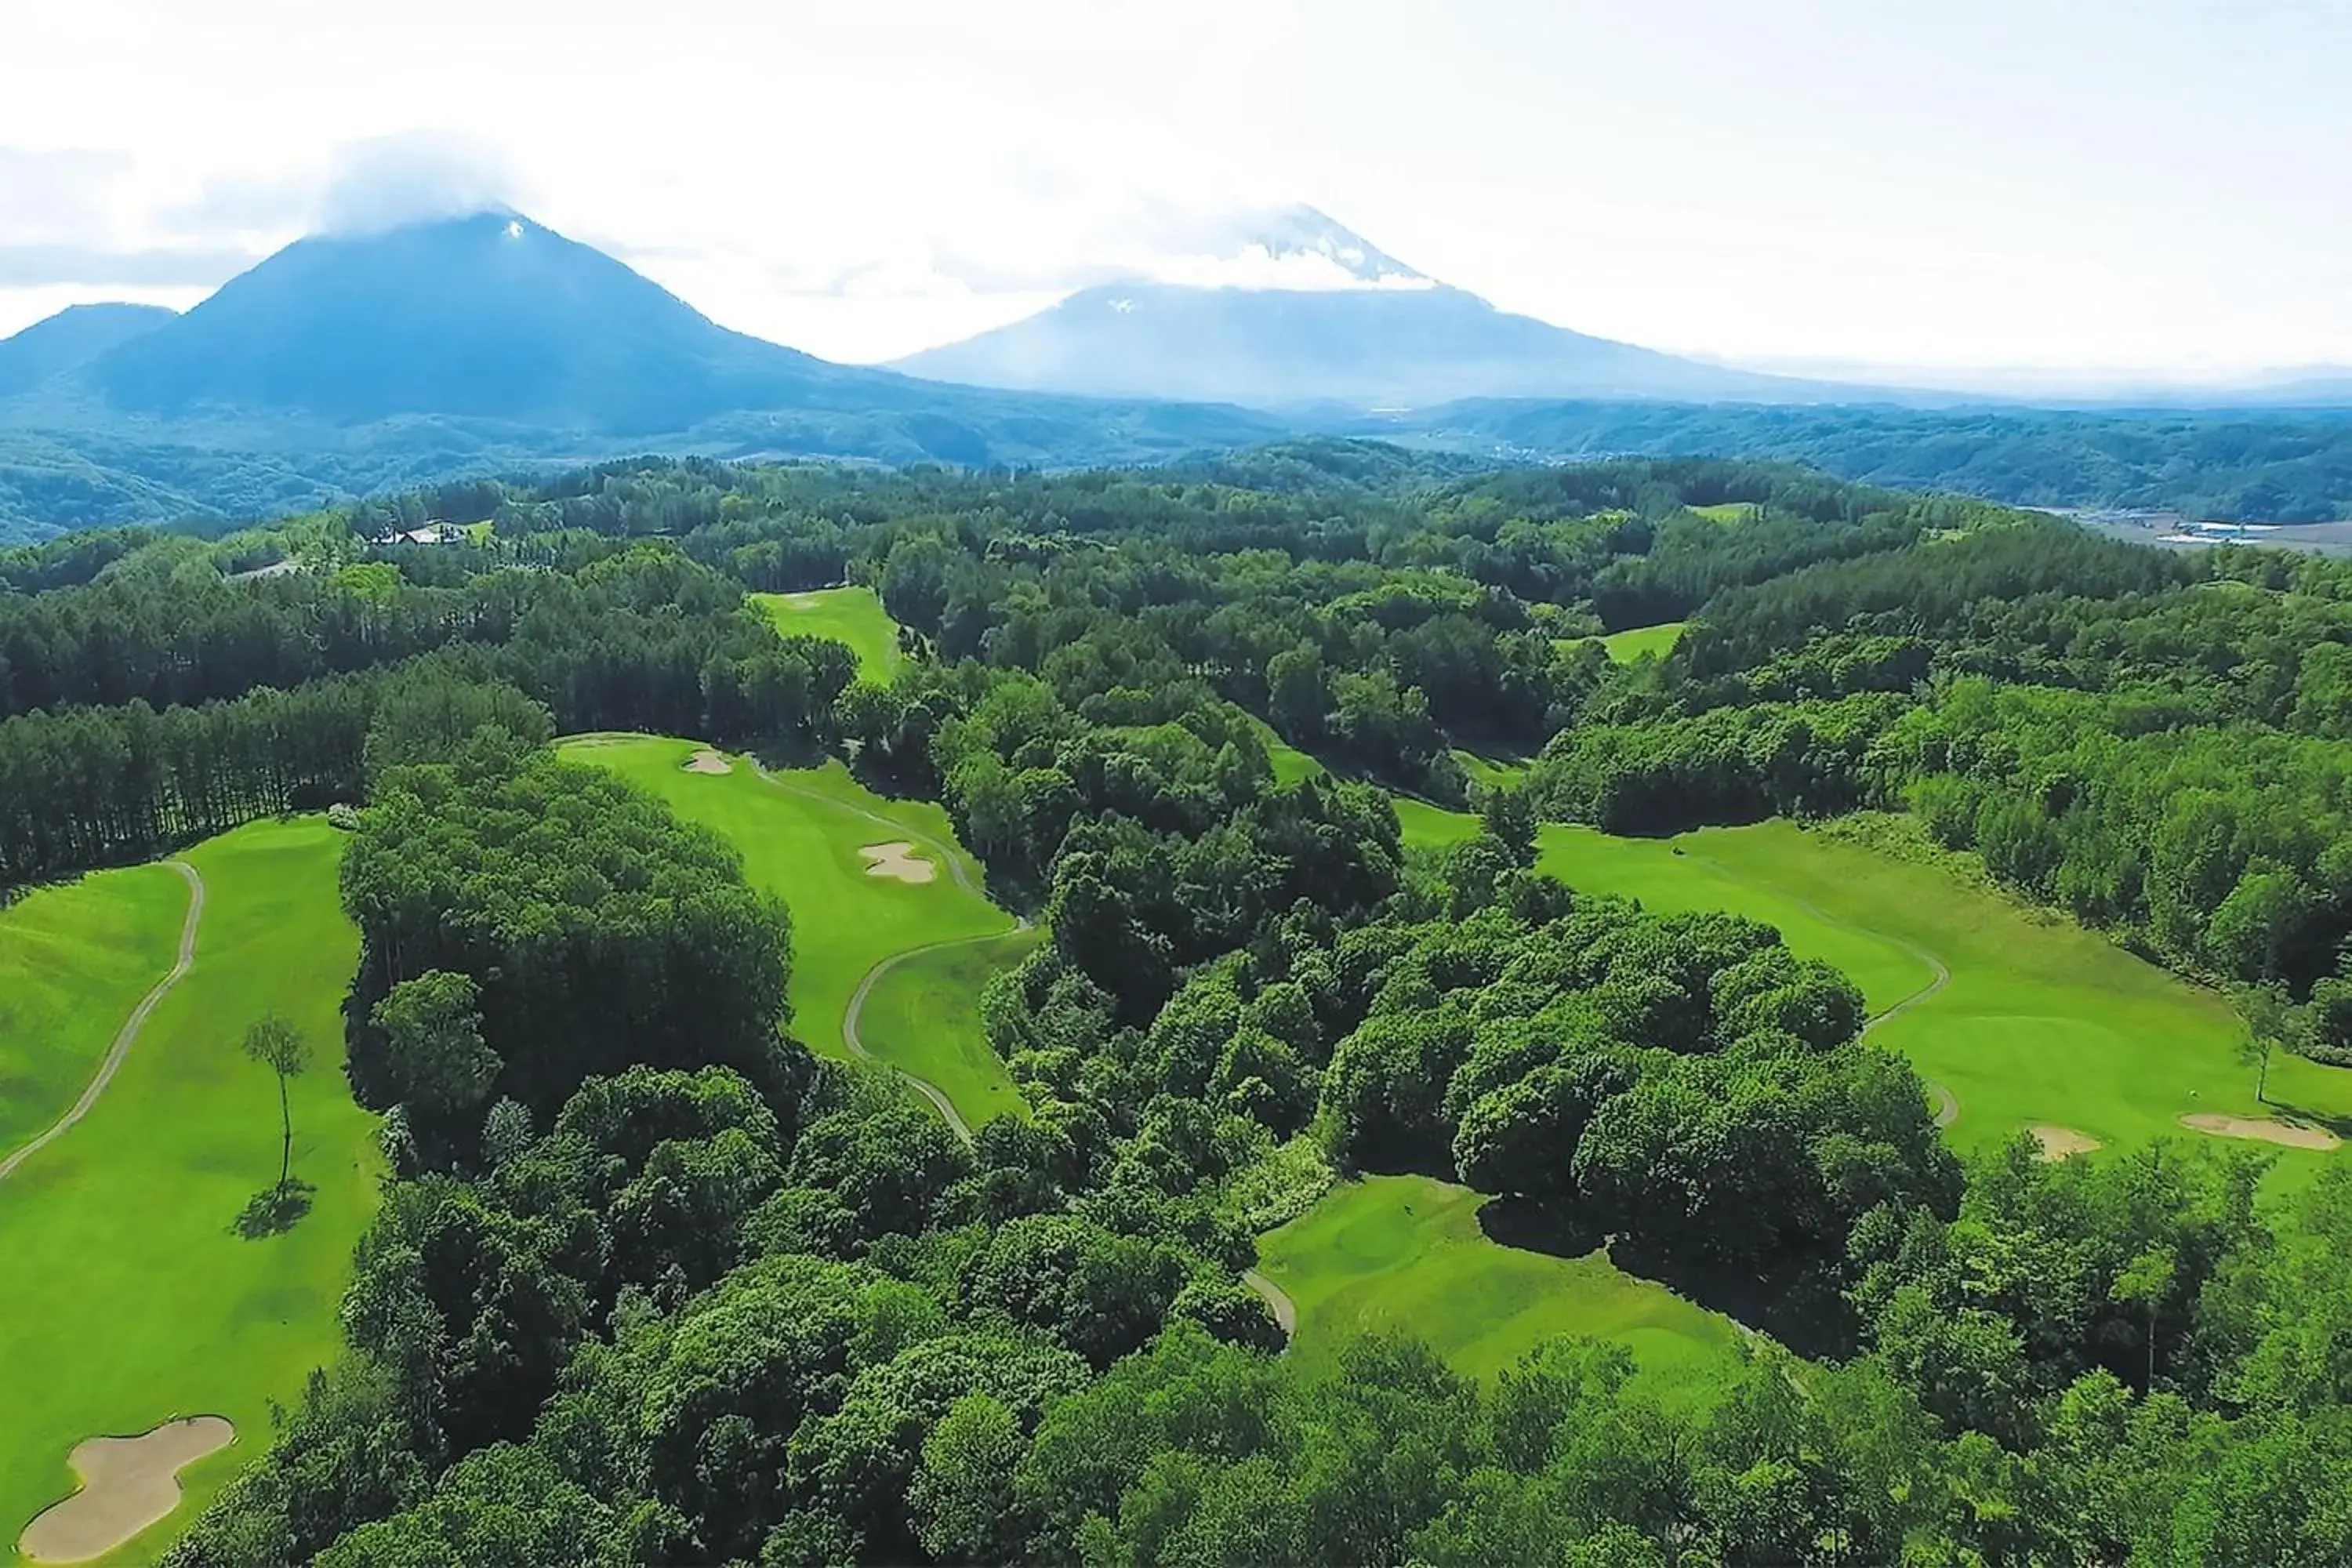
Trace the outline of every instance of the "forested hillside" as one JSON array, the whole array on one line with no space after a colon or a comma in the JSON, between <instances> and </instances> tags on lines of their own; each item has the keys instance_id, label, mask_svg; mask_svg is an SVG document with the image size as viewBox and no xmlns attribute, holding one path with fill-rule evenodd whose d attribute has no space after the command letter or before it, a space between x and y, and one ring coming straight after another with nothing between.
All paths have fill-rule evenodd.
<instances>
[{"instance_id":1,"label":"forested hillside","mask_svg":"<svg viewBox=\"0 0 2352 1568\"><path fill-rule=\"evenodd\" d=\"M1494 472L1371 445L1308 443L1160 469L1047 476L650 461L359 504L210 541L129 531L0 552L0 885L136 858L287 807L351 805L341 896L364 943L347 1012L354 1090L383 1117L393 1176L341 1312L346 1352L171 1555L179 1564L476 1563L2336 1563L2352 1556L2352 1172L2330 1160L2284 1173L2211 1138L2044 1159L2030 1138L1964 1161L1942 1135L1927 1085L1872 1029L1859 984L1750 918L1653 911L1536 872L1547 820L1621 829L1896 812L2023 898L2062 909L2242 998L2258 1039L2326 1060L2352 1048L2351 925L2352 571L2256 551L2163 556L1987 504L1859 488L1790 465L1689 460ZM887 1080L810 1055L785 1005L794 921L749 885L730 846L543 742L577 730L653 730L787 758L840 756L873 788L941 802L992 890L1046 932L977 1005L1025 1106L963 1141ZM1697 1395L1661 1394L1623 1339L1557 1339L1489 1379L1399 1333L1299 1356L1255 1276L1256 1237L1363 1172L1416 1172L1471 1185L1511 1245L1609 1260L1738 1321L1748 1350ZM887 684L836 642L782 637L747 594L868 583L903 630ZM1665 657L1612 660L1601 633L1688 621ZM1444 848L1406 832L1406 801L1475 813ZM370 543L435 517L492 524L443 545Z\"/></svg>"},{"instance_id":2,"label":"forested hillside","mask_svg":"<svg viewBox=\"0 0 2352 1568\"><path fill-rule=\"evenodd\" d=\"M278 419L200 419L159 425L79 422L68 410L0 422L0 544L121 523L244 521L461 478L548 475L568 465L652 449L763 460L782 455L1069 469L1090 464L1178 460L1292 435L1329 434L1399 441L1486 465L1579 463L1707 454L1805 463L1850 481L2043 507L2128 507L2259 522L2324 521L2352 515L2352 421L2339 410L2054 410L2017 406L1913 407L1883 403L1790 407L1763 405L1476 400L1394 415L1260 413L1219 405L1039 400L1039 406L1001 406L1014 395L940 387L950 406L835 409L792 406L719 416L677 429L603 430L439 416L404 416L345 426Z\"/></svg>"},{"instance_id":3,"label":"forested hillside","mask_svg":"<svg viewBox=\"0 0 2352 1568\"><path fill-rule=\"evenodd\" d=\"M1742 405L1475 399L1403 415L1351 421L1348 432L1519 460L1571 461L1697 453L1802 462L1855 482L1973 495L2024 506L2138 508L2252 521L2316 521L2352 516L2352 423L2340 409L2054 409L1997 404L1969 407L1906 407L1891 401L1821 408Z\"/></svg>"}]
</instances>

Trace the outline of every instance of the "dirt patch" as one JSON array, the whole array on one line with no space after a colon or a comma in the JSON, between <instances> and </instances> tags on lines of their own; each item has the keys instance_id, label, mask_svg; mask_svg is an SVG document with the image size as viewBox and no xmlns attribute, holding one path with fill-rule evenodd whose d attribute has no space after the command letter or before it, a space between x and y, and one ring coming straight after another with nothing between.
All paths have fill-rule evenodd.
<instances>
[{"instance_id":1,"label":"dirt patch","mask_svg":"<svg viewBox=\"0 0 2352 1568\"><path fill-rule=\"evenodd\" d=\"M906 840L863 847L858 853L868 861L867 874L915 884L929 883L936 879L938 868L934 862L917 857L912 844Z\"/></svg>"},{"instance_id":2,"label":"dirt patch","mask_svg":"<svg viewBox=\"0 0 2352 1568\"><path fill-rule=\"evenodd\" d=\"M706 748L698 751L683 764L684 771L700 774L726 775L732 773L732 763L716 750Z\"/></svg>"},{"instance_id":3,"label":"dirt patch","mask_svg":"<svg viewBox=\"0 0 2352 1568\"><path fill-rule=\"evenodd\" d=\"M2079 1131L2052 1124L2036 1124L2027 1129L2039 1145L2042 1158L2050 1161L2061 1160L2075 1154L2092 1152L2101 1147L2101 1141Z\"/></svg>"},{"instance_id":4,"label":"dirt patch","mask_svg":"<svg viewBox=\"0 0 2352 1568\"><path fill-rule=\"evenodd\" d=\"M74 1447L69 1461L82 1482L80 1490L43 1511L25 1530L16 1545L26 1558L41 1563L79 1563L100 1557L169 1515L182 1499L177 1473L186 1466L228 1445L236 1436L232 1423L217 1415L200 1415L168 1422L135 1437L91 1437Z\"/></svg>"},{"instance_id":5,"label":"dirt patch","mask_svg":"<svg viewBox=\"0 0 2352 1568\"><path fill-rule=\"evenodd\" d=\"M2221 1136L2263 1141L2287 1147L2318 1151L2331 1151L2340 1146L2340 1140L2322 1128L2274 1120L2247 1118L2214 1113L2199 1113L2180 1116L2180 1124L2199 1131Z\"/></svg>"}]
</instances>

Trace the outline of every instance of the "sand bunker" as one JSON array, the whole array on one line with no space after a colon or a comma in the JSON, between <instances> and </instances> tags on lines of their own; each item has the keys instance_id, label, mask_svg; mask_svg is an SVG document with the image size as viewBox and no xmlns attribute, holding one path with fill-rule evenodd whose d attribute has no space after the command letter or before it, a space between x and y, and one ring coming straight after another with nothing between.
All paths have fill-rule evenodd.
<instances>
[{"instance_id":1,"label":"sand bunker","mask_svg":"<svg viewBox=\"0 0 2352 1568\"><path fill-rule=\"evenodd\" d=\"M2256 1140L2293 1148L2323 1151L2337 1149L2340 1142L2335 1135L2321 1128L2266 1119L2252 1119L2215 1113L2199 1113L2180 1116L2179 1123L2193 1130L2221 1136Z\"/></svg>"},{"instance_id":2,"label":"sand bunker","mask_svg":"<svg viewBox=\"0 0 2352 1568\"><path fill-rule=\"evenodd\" d=\"M2027 1129L2040 1146L2042 1159L2053 1161L2061 1160L2075 1154L2092 1152L2101 1147L2101 1141L2079 1131L2052 1124L2035 1124Z\"/></svg>"},{"instance_id":3,"label":"sand bunker","mask_svg":"<svg viewBox=\"0 0 2352 1568\"><path fill-rule=\"evenodd\" d=\"M92 1437L75 1447L69 1461L82 1481L81 1489L42 1512L25 1530L16 1545L25 1557L42 1563L79 1563L100 1557L169 1515L182 1499L177 1471L231 1443L236 1434L232 1423L215 1415L171 1421L133 1437Z\"/></svg>"},{"instance_id":4,"label":"sand bunker","mask_svg":"<svg viewBox=\"0 0 2352 1568\"><path fill-rule=\"evenodd\" d=\"M915 857L912 844L905 840L863 847L858 853L868 861L867 873L874 876L888 878L909 883L929 883L935 879L938 868L934 862Z\"/></svg>"},{"instance_id":5,"label":"sand bunker","mask_svg":"<svg viewBox=\"0 0 2352 1568\"><path fill-rule=\"evenodd\" d=\"M726 775L732 772L732 763L716 750L706 748L696 752L684 765L684 770L693 773Z\"/></svg>"}]
</instances>

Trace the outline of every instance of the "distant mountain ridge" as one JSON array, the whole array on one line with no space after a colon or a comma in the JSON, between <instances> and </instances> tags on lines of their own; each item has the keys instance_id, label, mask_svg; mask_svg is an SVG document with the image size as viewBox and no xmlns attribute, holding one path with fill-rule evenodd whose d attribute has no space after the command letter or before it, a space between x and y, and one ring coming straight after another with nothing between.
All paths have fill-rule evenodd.
<instances>
[{"instance_id":1,"label":"distant mountain ridge","mask_svg":"<svg viewBox=\"0 0 2352 1568\"><path fill-rule=\"evenodd\" d=\"M1012 389L1116 396L1154 395L1274 408L1318 404L1420 407L1473 396L1825 402L1852 390L1702 363L1500 310L1477 296L1431 279L1311 207L1297 206L1245 218L1214 237L1222 254L1171 259L1173 279L1141 278L1090 287L1024 321L892 362L895 369L943 381Z\"/></svg>"},{"instance_id":2,"label":"distant mountain ridge","mask_svg":"<svg viewBox=\"0 0 2352 1568\"><path fill-rule=\"evenodd\" d=\"M305 238L274 254L180 317L68 312L0 345L0 362L30 367L0 403L0 539L176 515L236 516L461 475L513 472L656 450L730 457L831 457L888 462L1059 466L1146 461L1279 437L1288 426L1257 413L1158 399L1109 402L939 385L877 368L842 365L725 329L617 260L510 212L497 210L361 236Z\"/></svg>"},{"instance_id":3,"label":"distant mountain ridge","mask_svg":"<svg viewBox=\"0 0 2352 1568\"><path fill-rule=\"evenodd\" d=\"M125 303L100 303L71 306L0 341L0 401L26 393L63 374L76 370L124 343L159 329L176 319L176 312L159 307Z\"/></svg>"}]
</instances>

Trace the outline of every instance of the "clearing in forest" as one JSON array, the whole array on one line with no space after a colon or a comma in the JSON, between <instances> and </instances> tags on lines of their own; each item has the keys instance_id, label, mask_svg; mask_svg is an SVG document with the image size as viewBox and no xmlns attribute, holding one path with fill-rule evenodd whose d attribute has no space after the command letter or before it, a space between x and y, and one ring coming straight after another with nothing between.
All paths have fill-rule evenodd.
<instances>
[{"instance_id":1,"label":"clearing in forest","mask_svg":"<svg viewBox=\"0 0 2352 1568\"><path fill-rule=\"evenodd\" d=\"M723 775L688 772L685 763L706 747L687 740L604 735L561 742L565 754L611 770L668 803L680 816L717 830L740 851L751 884L782 897L793 917L792 1031L819 1052L843 1058L857 1055L844 1025L854 998L863 1014L856 1043L875 1058L940 1088L973 1128L1020 1100L1003 1066L977 1035L977 985L1027 950L1013 938L1022 928L1014 918L986 900L977 862L955 842L945 811L935 803L891 800L867 791L836 761L817 769L765 772L741 758ZM927 882L875 875L867 851L878 843L908 845L936 875ZM971 994L959 1003L938 975L944 968L971 981ZM886 962L889 964L858 999L860 984Z\"/></svg>"},{"instance_id":2,"label":"clearing in forest","mask_svg":"<svg viewBox=\"0 0 2352 1568\"><path fill-rule=\"evenodd\" d=\"M1960 1111L1946 1135L1960 1148L1983 1148L2041 1124L2064 1129L2113 1149L2182 1133L2186 1115L2267 1119L2279 1107L2326 1117L2352 1113L2352 1074L2279 1053L2270 1066L2268 1108L2255 1100L2255 1072L2239 1059L2242 1030L2229 1004L2063 918L2026 908L1991 889L1971 885L1946 868L1778 820L1741 827L1701 829L1668 838L1622 838L1580 826L1547 825L1540 835L1540 868L1579 889L1630 895L1656 910L1724 910L1772 923L1799 955L1827 959L1859 983L1878 1022L1871 1038L1909 1058L1923 1078L1949 1090ZM1442 845L1475 832L1474 818L1402 799L1397 806L1410 842ZM2290 1146L2284 1157L2288 1180L2316 1172L2316 1152Z\"/></svg>"},{"instance_id":3,"label":"clearing in forest","mask_svg":"<svg viewBox=\"0 0 2352 1568\"><path fill-rule=\"evenodd\" d=\"M1424 1175L1368 1176L1336 1187L1304 1215L1260 1237L1260 1270L1295 1301L1299 1318L1292 1352L1311 1361L1329 1356L1356 1333L1386 1329L1408 1331L1424 1340L1459 1373L1491 1377L1545 1338L1588 1334L1625 1344L1640 1363L1643 1380L1665 1397L1697 1397L1732 1359L1742 1331L1729 1318L1701 1309L1662 1285L1624 1274L1601 1251L1569 1258L1496 1242L1481 1228L1479 1211L1491 1201L1482 1194Z\"/></svg>"},{"instance_id":4,"label":"clearing in forest","mask_svg":"<svg viewBox=\"0 0 2352 1568\"><path fill-rule=\"evenodd\" d=\"M791 593L754 594L748 596L781 635L828 638L845 643L856 656L862 679L884 680L899 667L898 626L886 611L875 591L862 585Z\"/></svg>"},{"instance_id":5,"label":"clearing in forest","mask_svg":"<svg viewBox=\"0 0 2352 1568\"><path fill-rule=\"evenodd\" d=\"M1607 635L1600 638L1612 661L1619 663L1633 663L1643 658L1664 658L1677 645L1687 627L1687 621L1676 621L1654 626L1628 629Z\"/></svg>"},{"instance_id":6,"label":"clearing in forest","mask_svg":"<svg viewBox=\"0 0 2352 1568\"><path fill-rule=\"evenodd\" d=\"M344 837L310 817L257 823L195 847L184 856L207 889L190 972L156 1005L112 1079L84 1118L0 1183L0 1248L9 1284L0 1294L0 1366L5 1366L7 1416L0 1421L0 1540L13 1545L28 1521L77 1489L69 1456L89 1437L141 1433L193 1412L220 1415L247 1436L181 1473L187 1500L108 1561L151 1562L270 1433L270 1405L296 1403L310 1372L339 1352L338 1309L357 1240L376 1207L380 1165L373 1119L352 1102L343 1070L340 1004L357 962L358 938L340 910L335 873ZM317 1049L310 1070L290 1082L294 1175L315 1187L311 1209L285 1233L246 1240L232 1228L244 1206L278 1174L278 1085L241 1050L246 1026L272 1011L307 1033ZM176 873L146 868L174 898L166 925L184 915L188 889ZM129 978L123 1008L169 964L174 929L155 973Z\"/></svg>"}]
</instances>

